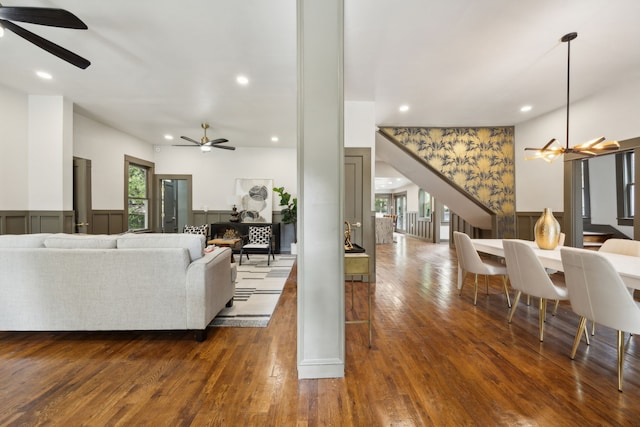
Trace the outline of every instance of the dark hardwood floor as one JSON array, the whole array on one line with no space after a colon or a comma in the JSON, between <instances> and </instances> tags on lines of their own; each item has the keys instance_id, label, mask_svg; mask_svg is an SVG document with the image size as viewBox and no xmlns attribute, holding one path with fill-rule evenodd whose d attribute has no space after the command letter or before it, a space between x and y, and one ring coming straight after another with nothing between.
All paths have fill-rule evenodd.
<instances>
[{"instance_id":1,"label":"dark hardwood floor","mask_svg":"<svg viewBox=\"0 0 640 427\"><path fill-rule=\"evenodd\" d=\"M367 325L346 325L346 374L344 379L296 380L296 276L292 273L268 328L212 328L205 343L195 342L187 332L0 333L0 425L23 426L401 426L551 426L640 425L640 350L637 337L631 337L625 359L624 393L617 392L615 332L599 326L588 348L583 342L574 361L568 359L578 320L567 304L561 304L557 316L548 315L543 344L537 338L537 308L520 303L512 324L507 323L508 307L498 279L491 282L489 295L481 291L477 306L473 306L472 277L468 278L462 296L457 295L455 250L398 235L397 243L377 246L377 282L375 286L373 348L367 348ZM356 284L355 312L346 317L366 315L366 286Z\"/></svg>"}]
</instances>

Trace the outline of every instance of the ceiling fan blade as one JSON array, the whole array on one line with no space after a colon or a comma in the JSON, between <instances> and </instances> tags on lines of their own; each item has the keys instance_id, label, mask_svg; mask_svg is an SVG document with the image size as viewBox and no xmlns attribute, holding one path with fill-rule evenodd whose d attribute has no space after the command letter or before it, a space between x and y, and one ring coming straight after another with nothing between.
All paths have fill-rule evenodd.
<instances>
[{"instance_id":1,"label":"ceiling fan blade","mask_svg":"<svg viewBox=\"0 0 640 427\"><path fill-rule=\"evenodd\" d=\"M13 32L19 36L52 54L80 68L85 69L91 64L88 60L62 47L39 36L9 21L0 19L0 23L4 28Z\"/></svg>"},{"instance_id":2,"label":"ceiling fan blade","mask_svg":"<svg viewBox=\"0 0 640 427\"><path fill-rule=\"evenodd\" d=\"M87 25L76 16L67 10L52 8L28 7L12 7L0 6L0 19L50 26L65 28L80 29L88 29Z\"/></svg>"},{"instance_id":3,"label":"ceiling fan blade","mask_svg":"<svg viewBox=\"0 0 640 427\"><path fill-rule=\"evenodd\" d=\"M200 142L193 139L185 136L181 136L182 139L186 140L195 144L198 146L201 146L202 144Z\"/></svg>"},{"instance_id":4,"label":"ceiling fan blade","mask_svg":"<svg viewBox=\"0 0 640 427\"><path fill-rule=\"evenodd\" d=\"M213 145L228 142L228 140L223 138L218 138L220 139L216 139L208 142L210 143L208 144Z\"/></svg>"},{"instance_id":5,"label":"ceiling fan blade","mask_svg":"<svg viewBox=\"0 0 640 427\"><path fill-rule=\"evenodd\" d=\"M237 148L232 146L230 146L214 145L211 147L216 148L230 150L234 150Z\"/></svg>"}]
</instances>

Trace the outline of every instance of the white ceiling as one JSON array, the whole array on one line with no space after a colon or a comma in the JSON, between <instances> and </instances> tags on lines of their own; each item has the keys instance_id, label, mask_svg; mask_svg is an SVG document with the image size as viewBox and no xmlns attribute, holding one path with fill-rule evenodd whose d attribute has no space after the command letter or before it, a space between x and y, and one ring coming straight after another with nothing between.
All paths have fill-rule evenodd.
<instances>
[{"instance_id":1,"label":"white ceiling","mask_svg":"<svg viewBox=\"0 0 640 427\"><path fill-rule=\"evenodd\" d=\"M7 31L0 41L0 83L33 94L60 94L72 100L79 112L154 144L180 143L164 141L164 133L201 138L200 122L210 122L209 138L229 138L231 146L296 146L296 0L134 0L89 1L83 0L5 0L5 6L34 6L67 8L89 26L87 31L51 28L27 24L20 25L92 61L91 67L81 71ZM565 105L567 45L559 41L565 33L576 31L580 34L572 44L572 100L586 97L620 81L640 78L640 1L636 0L396 0L345 0L345 100L375 102L376 125L450 126L513 125ZM55 76L51 81L40 81L33 73L42 68ZM239 86L235 80L240 73L250 78L249 86ZM411 106L407 113L397 111L401 103ZM525 114L518 110L527 103L533 110ZM280 138L278 144L270 141L274 134Z\"/></svg>"}]
</instances>

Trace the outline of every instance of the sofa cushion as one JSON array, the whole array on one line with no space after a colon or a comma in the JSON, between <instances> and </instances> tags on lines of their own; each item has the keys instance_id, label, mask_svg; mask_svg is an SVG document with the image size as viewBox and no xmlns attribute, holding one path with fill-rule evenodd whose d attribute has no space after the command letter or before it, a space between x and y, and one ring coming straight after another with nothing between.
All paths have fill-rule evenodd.
<instances>
[{"instance_id":1,"label":"sofa cushion","mask_svg":"<svg viewBox=\"0 0 640 427\"><path fill-rule=\"evenodd\" d=\"M205 236L198 234L186 234L182 233L176 234L168 233L164 234L154 233L149 233L145 234L128 234L117 237L117 249L147 248L184 248L188 250L192 262L202 257L206 239Z\"/></svg>"},{"instance_id":2,"label":"sofa cushion","mask_svg":"<svg viewBox=\"0 0 640 427\"><path fill-rule=\"evenodd\" d=\"M116 242L117 236L107 235L94 235L72 234L53 234L44 240L44 245L46 248L69 249L116 249Z\"/></svg>"},{"instance_id":3,"label":"sofa cushion","mask_svg":"<svg viewBox=\"0 0 640 427\"><path fill-rule=\"evenodd\" d=\"M4 235L0 235L0 248L45 248L44 242L46 238L52 235L51 233L38 233L36 234L28 234L14 235L10 234Z\"/></svg>"}]
</instances>

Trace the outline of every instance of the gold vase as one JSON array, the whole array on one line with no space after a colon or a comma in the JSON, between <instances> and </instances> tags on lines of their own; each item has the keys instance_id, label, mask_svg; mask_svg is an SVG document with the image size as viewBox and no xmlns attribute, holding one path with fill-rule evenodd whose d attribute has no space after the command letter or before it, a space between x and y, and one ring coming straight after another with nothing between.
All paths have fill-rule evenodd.
<instances>
[{"instance_id":1,"label":"gold vase","mask_svg":"<svg viewBox=\"0 0 640 427\"><path fill-rule=\"evenodd\" d=\"M558 244L560 235L560 227L559 223L553 215L551 208L545 208L542 214L535 224L534 229L535 242L540 249L551 250L555 248Z\"/></svg>"}]
</instances>

